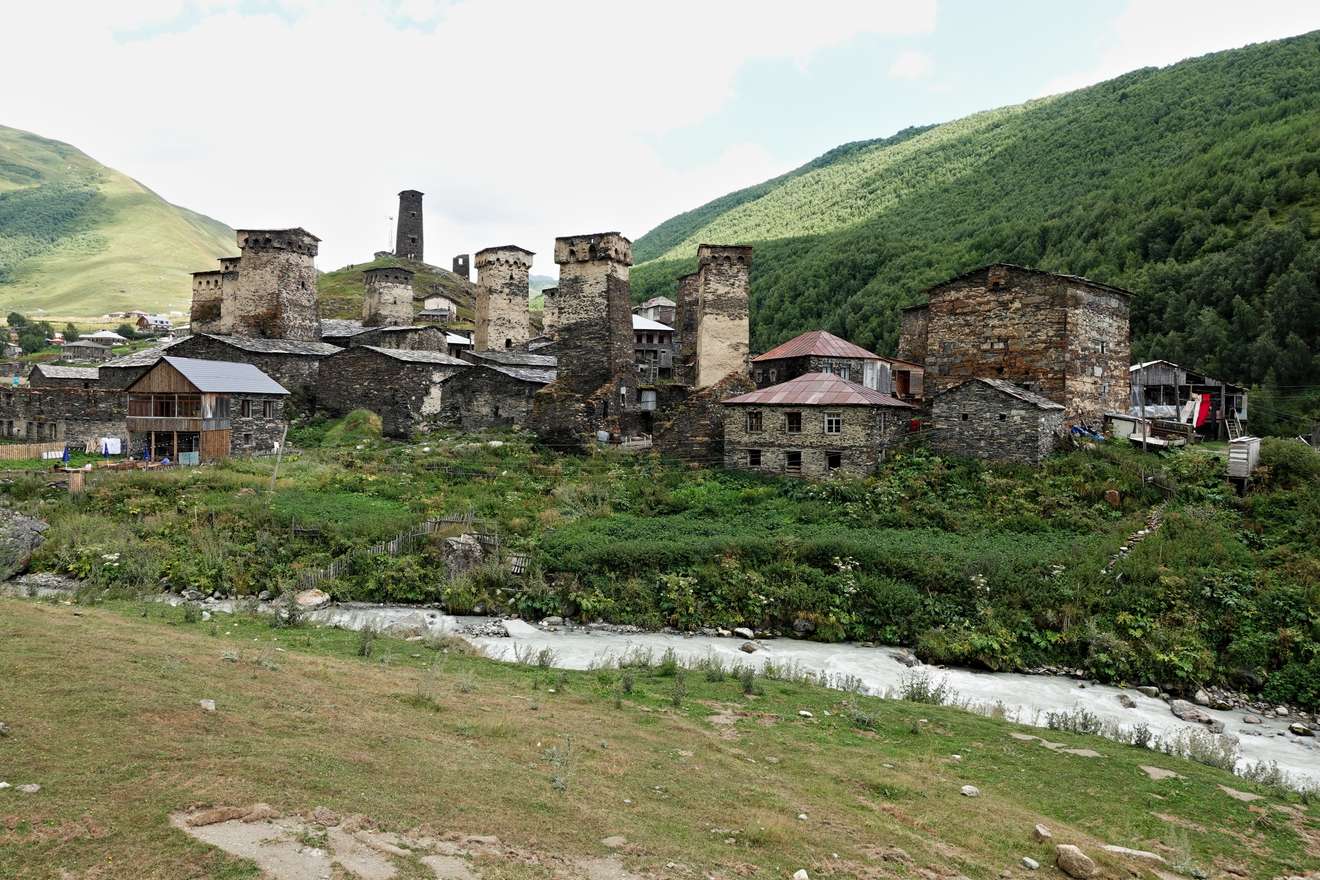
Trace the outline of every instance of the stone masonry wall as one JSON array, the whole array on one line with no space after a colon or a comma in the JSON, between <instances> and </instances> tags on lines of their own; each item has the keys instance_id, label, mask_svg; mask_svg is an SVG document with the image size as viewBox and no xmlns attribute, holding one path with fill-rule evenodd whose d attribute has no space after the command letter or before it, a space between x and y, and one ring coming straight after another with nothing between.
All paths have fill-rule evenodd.
<instances>
[{"instance_id":1,"label":"stone masonry wall","mask_svg":"<svg viewBox=\"0 0 1320 880\"><path fill-rule=\"evenodd\" d=\"M285 397L280 395L235 394L230 396L231 434L231 453L243 453L272 451L283 436L287 422L285 418ZM269 418L264 415L264 405L267 401L272 404L272 414ZM248 404L248 415L243 415L245 400Z\"/></svg>"},{"instance_id":2,"label":"stone masonry wall","mask_svg":"<svg viewBox=\"0 0 1320 880\"><path fill-rule=\"evenodd\" d=\"M208 336L192 335L170 346L168 352L171 356L248 363L256 366L289 391L302 394L313 394L317 383L318 367L322 358L314 356L276 353L261 353L247 351Z\"/></svg>"},{"instance_id":3,"label":"stone masonry wall","mask_svg":"<svg viewBox=\"0 0 1320 880\"><path fill-rule=\"evenodd\" d=\"M406 326L414 323L414 293L412 285L412 272L404 269L389 267L368 270L364 273L365 291L362 322L364 326Z\"/></svg>"},{"instance_id":4,"label":"stone masonry wall","mask_svg":"<svg viewBox=\"0 0 1320 880\"><path fill-rule=\"evenodd\" d=\"M754 390L754 385L746 374L731 373L718 383L699 390L687 386L667 384L657 387L657 417L652 431L654 447L664 456L706 466L717 466L724 461L725 449L724 412L723 400Z\"/></svg>"},{"instance_id":5,"label":"stone masonry wall","mask_svg":"<svg viewBox=\"0 0 1320 880\"><path fill-rule=\"evenodd\" d=\"M1068 424L1085 423L1099 430L1107 412L1126 412L1130 404L1130 334L1128 297L1114 292L1077 285L1067 289L1069 335L1066 383L1065 420Z\"/></svg>"},{"instance_id":6,"label":"stone masonry wall","mask_svg":"<svg viewBox=\"0 0 1320 880\"><path fill-rule=\"evenodd\" d=\"M787 473L786 452L801 451L801 475L808 477L828 476L826 452L841 452L840 471L859 476L874 473L885 449L899 440L906 431L909 410L863 406L758 406L737 404L724 406L724 462L726 468L759 470L775 473ZM841 413L843 419L841 434L824 433L824 415L828 413ZM789 412L801 412L801 433L787 433L785 414ZM750 410L762 413L762 431L747 431L746 416ZM758 468L749 465L748 449L760 449L762 465Z\"/></svg>"},{"instance_id":7,"label":"stone masonry wall","mask_svg":"<svg viewBox=\"0 0 1320 880\"><path fill-rule=\"evenodd\" d=\"M510 246L485 249L476 253L475 260L478 276L475 311L474 347L477 351L514 349L524 346L530 337L530 328L528 308L529 292L528 280L533 254L520 248Z\"/></svg>"},{"instance_id":8,"label":"stone masonry wall","mask_svg":"<svg viewBox=\"0 0 1320 880\"><path fill-rule=\"evenodd\" d=\"M558 309L558 289L553 287L542 290L543 302L542 335L554 339L558 337L559 320Z\"/></svg>"},{"instance_id":9,"label":"stone masonry wall","mask_svg":"<svg viewBox=\"0 0 1320 880\"><path fill-rule=\"evenodd\" d=\"M1052 451L1064 420L1063 409L1043 409L979 382L968 382L937 397L932 404L932 447L941 453L994 460L1037 464Z\"/></svg>"},{"instance_id":10,"label":"stone masonry wall","mask_svg":"<svg viewBox=\"0 0 1320 880\"><path fill-rule=\"evenodd\" d=\"M929 332L929 306L923 305L905 309L901 312L900 335L897 357L910 362L920 364L926 363L928 353L927 348Z\"/></svg>"},{"instance_id":11,"label":"stone masonry wall","mask_svg":"<svg viewBox=\"0 0 1320 880\"><path fill-rule=\"evenodd\" d=\"M421 262L424 258L423 218L422 207L423 193L413 190L406 190L399 193L399 205L396 229L396 238L395 255L400 258Z\"/></svg>"},{"instance_id":12,"label":"stone masonry wall","mask_svg":"<svg viewBox=\"0 0 1320 880\"><path fill-rule=\"evenodd\" d=\"M405 438L443 423L444 392L442 386L453 375L466 367L437 364L404 362L364 347L353 347L327 358L320 375L317 391L317 402L336 417L357 409L367 409L381 417L383 433L388 436Z\"/></svg>"},{"instance_id":13,"label":"stone masonry wall","mask_svg":"<svg viewBox=\"0 0 1320 880\"><path fill-rule=\"evenodd\" d=\"M314 259L319 248L316 238L301 230L240 230L237 243L242 251L241 267L233 295L225 298L221 320L232 335L303 340L319 339Z\"/></svg>"},{"instance_id":14,"label":"stone masonry wall","mask_svg":"<svg viewBox=\"0 0 1320 880\"><path fill-rule=\"evenodd\" d=\"M673 376L676 382L689 385L694 384L695 380L697 351L697 328L701 280L698 272L678 278L677 298L675 319L676 339L676 352Z\"/></svg>"},{"instance_id":15,"label":"stone masonry wall","mask_svg":"<svg viewBox=\"0 0 1320 880\"><path fill-rule=\"evenodd\" d=\"M749 341L748 294L752 247L703 245L698 248L699 271L698 313L696 321L695 366L694 385L699 388L710 386L732 373L745 373L748 367Z\"/></svg>"},{"instance_id":16,"label":"stone masonry wall","mask_svg":"<svg viewBox=\"0 0 1320 880\"><path fill-rule=\"evenodd\" d=\"M496 428L525 427L530 424L534 395L543 385L520 380L494 369L474 365L445 382L439 424L468 431L476 431Z\"/></svg>"},{"instance_id":17,"label":"stone masonry wall","mask_svg":"<svg viewBox=\"0 0 1320 880\"><path fill-rule=\"evenodd\" d=\"M217 270L202 272L195 272L192 276L192 297L190 315L190 324L192 332L221 332L224 291L224 272Z\"/></svg>"},{"instance_id":18,"label":"stone masonry wall","mask_svg":"<svg viewBox=\"0 0 1320 880\"><path fill-rule=\"evenodd\" d=\"M104 436L127 439L126 418L126 397L115 391L67 388L17 388L0 391L0 435L8 439L33 442L53 440L65 441L76 447Z\"/></svg>"}]
</instances>

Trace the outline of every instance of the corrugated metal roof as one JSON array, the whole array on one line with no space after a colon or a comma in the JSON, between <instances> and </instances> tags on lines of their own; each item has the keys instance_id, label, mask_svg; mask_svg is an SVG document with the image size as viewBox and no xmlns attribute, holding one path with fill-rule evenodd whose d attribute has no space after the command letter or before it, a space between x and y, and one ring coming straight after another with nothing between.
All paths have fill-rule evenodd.
<instances>
[{"instance_id":1,"label":"corrugated metal roof","mask_svg":"<svg viewBox=\"0 0 1320 880\"><path fill-rule=\"evenodd\" d=\"M804 333L754 358L753 362L776 360L809 356L818 356L880 360L878 355L826 331L818 330Z\"/></svg>"},{"instance_id":2,"label":"corrugated metal roof","mask_svg":"<svg viewBox=\"0 0 1320 880\"><path fill-rule=\"evenodd\" d=\"M633 313L632 320L632 328L634 331L641 330L650 330L667 331L672 332L674 328L670 326L657 321L652 320Z\"/></svg>"},{"instance_id":3,"label":"corrugated metal roof","mask_svg":"<svg viewBox=\"0 0 1320 880\"><path fill-rule=\"evenodd\" d=\"M342 351L341 347L322 342L282 339L273 339L212 334L198 334L212 338L246 351L257 353L302 355L307 356L325 356Z\"/></svg>"},{"instance_id":4,"label":"corrugated metal roof","mask_svg":"<svg viewBox=\"0 0 1320 880\"><path fill-rule=\"evenodd\" d=\"M358 346L354 347L373 351L400 361L412 363L423 363L453 366L470 366L468 362L440 352L430 351L419 351L373 346Z\"/></svg>"},{"instance_id":5,"label":"corrugated metal roof","mask_svg":"<svg viewBox=\"0 0 1320 880\"><path fill-rule=\"evenodd\" d=\"M518 350L469 351L466 356L480 360L508 366L524 366L544 368L553 368L557 366L557 355L539 354Z\"/></svg>"},{"instance_id":6,"label":"corrugated metal roof","mask_svg":"<svg viewBox=\"0 0 1320 880\"><path fill-rule=\"evenodd\" d=\"M287 390L258 368L250 364L240 362L218 361L176 357L165 355L163 360L178 371L201 392L212 393L289 394Z\"/></svg>"},{"instance_id":7,"label":"corrugated metal roof","mask_svg":"<svg viewBox=\"0 0 1320 880\"><path fill-rule=\"evenodd\" d=\"M941 396L964 386L971 382L979 382L989 386L999 391L1042 409L1064 409L1063 406L1045 397L1006 380L979 377L963 381L941 392L936 396Z\"/></svg>"},{"instance_id":8,"label":"corrugated metal roof","mask_svg":"<svg viewBox=\"0 0 1320 880\"><path fill-rule=\"evenodd\" d=\"M784 383L733 397L721 402L728 404L824 406L878 406L914 409L910 404L831 374L821 373L808 373Z\"/></svg>"},{"instance_id":9,"label":"corrugated metal roof","mask_svg":"<svg viewBox=\"0 0 1320 880\"><path fill-rule=\"evenodd\" d=\"M98 380L99 370L95 367L77 367L46 364L38 364L33 368L48 378L57 379L86 380Z\"/></svg>"}]
</instances>

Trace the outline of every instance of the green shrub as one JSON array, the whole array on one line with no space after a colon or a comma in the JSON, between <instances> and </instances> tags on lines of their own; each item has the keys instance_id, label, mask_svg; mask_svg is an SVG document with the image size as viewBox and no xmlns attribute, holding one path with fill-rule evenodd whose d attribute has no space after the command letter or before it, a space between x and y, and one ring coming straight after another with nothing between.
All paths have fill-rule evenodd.
<instances>
[{"instance_id":1,"label":"green shrub","mask_svg":"<svg viewBox=\"0 0 1320 880\"><path fill-rule=\"evenodd\" d=\"M1297 440L1272 437L1262 438L1260 450L1259 465L1263 470L1266 484L1271 487L1289 488L1320 483L1320 452Z\"/></svg>"}]
</instances>

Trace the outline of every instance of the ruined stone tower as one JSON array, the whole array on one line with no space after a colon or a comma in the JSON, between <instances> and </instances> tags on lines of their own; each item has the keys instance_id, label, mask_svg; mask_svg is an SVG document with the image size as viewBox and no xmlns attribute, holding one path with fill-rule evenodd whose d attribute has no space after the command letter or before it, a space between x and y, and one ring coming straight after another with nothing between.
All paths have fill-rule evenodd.
<instances>
[{"instance_id":1,"label":"ruined stone tower","mask_svg":"<svg viewBox=\"0 0 1320 880\"><path fill-rule=\"evenodd\" d=\"M221 323L223 298L223 272L217 269L192 273L192 297L190 315L190 328L192 333L222 333Z\"/></svg>"},{"instance_id":2,"label":"ruined stone tower","mask_svg":"<svg viewBox=\"0 0 1320 880\"><path fill-rule=\"evenodd\" d=\"M414 274L411 270L400 267L371 268L364 272L365 293L362 322L364 326L407 326L413 323L414 314L412 278Z\"/></svg>"},{"instance_id":3,"label":"ruined stone tower","mask_svg":"<svg viewBox=\"0 0 1320 880\"><path fill-rule=\"evenodd\" d=\"M423 228L422 205L423 193L415 190L405 190L399 193L395 255L399 258L423 262Z\"/></svg>"},{"instance_id":4,"label":"ruined stone tower","mask_svg":"<svg viewBox=\"0 0 1320 880\"><path fill-rule=\"evenodd\" d=\"M677 318L680 334L680 380L698 389L714 385L732 373L747 373L749 353L749 277L752 255L751 246L725 246L701 244L698 249L698 271L679 280Z\"/></svg>"},{"instance_id":5,"label":"ruined stone tower","mask_svg":"<svg viewBox=\"0 0 1320 880\"><path fill-rule=\"evenodd\" d=\"M557 339L559 323L558 310L558 288L552 287L543 289L542 335L552 339Z\"/></svg>"},{"instance_id":6,"label":"ruined stone tower","mask_svg":"<svg viewBox=\"0 0 1320 880\"><path fill-rule=\"evenodd\" d=\"M632 317L629 284L629 268L632 262L631 241L615 232L556 238L555 262L560 265L560 281L555 296L559 346L557 379L534 396L532 424L547 442L582 444L592 442L597 432L604 431L617 436L636 432L637 380L633 359Z\"/></svg>"},{"instance_id":7,"label":"ruined stone tower","mask_svg":"<svg viewBox=\"0 0 1320 880\"><path fill-rule=\"evenodd\" d=\"M300 228L280 230L238 230L237 239L241 252L240 267L231 295L226 287L222 307L221 323L227 333L242 336L307 340L319 339L315 261L320 239Z\"/></svg>"},{"instance_id":8,"label":"ruined stone tower","mask_svg":"<svg viewBox=\"0 0 1320 880\"><path fill-rule=\"evenodd\" d=\"M453 257L452 262L452 272L460 277L464 280L470 280L470 266L468 254L460 254Z\"/></svg>"},{"instance_id":9,"label":"ruined stone tower","mask_svg":"<svg viewBox=\"0 0 1320 880\"><path fill-rule=\"evenodd\" d=\"M478 351L511 349L525 346L530 336L528 308L529 291L528 282L533 252L512 245L482 249L474 256L478 272L475 311L474 349Z\"/></svg>"}]
</instances>

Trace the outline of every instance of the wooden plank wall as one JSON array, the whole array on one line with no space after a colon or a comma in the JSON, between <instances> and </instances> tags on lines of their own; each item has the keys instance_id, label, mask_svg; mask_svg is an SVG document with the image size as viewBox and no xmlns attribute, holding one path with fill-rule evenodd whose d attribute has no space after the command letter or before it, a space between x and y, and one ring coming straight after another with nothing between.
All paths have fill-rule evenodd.
<instances>
[{"instance_id":1,"label":"wooden plank wall","mask_svg":"<svg viewBox=\"0 0 1320 880\"><path fill-rule=\"evenodd\" d=\"M202 431L200 435L199 448L201 460L205 461L225 458L229 456L231 447L231 431L227 429L220 430Z\"/></svg>"}]
</instances>

